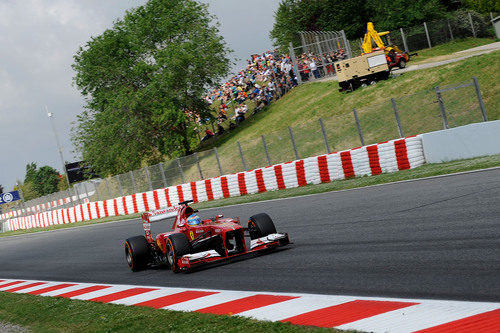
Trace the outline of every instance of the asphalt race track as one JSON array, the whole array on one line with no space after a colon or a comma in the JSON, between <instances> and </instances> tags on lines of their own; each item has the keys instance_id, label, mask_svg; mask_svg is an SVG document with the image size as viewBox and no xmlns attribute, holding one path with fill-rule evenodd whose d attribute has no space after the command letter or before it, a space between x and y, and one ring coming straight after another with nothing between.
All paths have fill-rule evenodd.
<instances>
[{"instance_id":1,"label":"asphalt race track","mask_svg":"<svg viewBox=\"0 0 500 333\"><path fill-rule=\"evenodd\" d=\"M491 301L500 301L500 169L479 172L295 198L200 211L202 217L214 216L218 211L227 216L239 216L245 222L251 214L268 212L275 221L278 231L287 231L294 244L283 251L186 274L175 274L164 269L156 269L135 273L130 272L124 257L123 242L127 237L143 234L139 220L118 222L14 237L0 238L0 278L7 278L201 288L259 291L294 292L353 295ZM153 235L170 227L163 223L153 223Z\"/></svg>"}]
</instances>

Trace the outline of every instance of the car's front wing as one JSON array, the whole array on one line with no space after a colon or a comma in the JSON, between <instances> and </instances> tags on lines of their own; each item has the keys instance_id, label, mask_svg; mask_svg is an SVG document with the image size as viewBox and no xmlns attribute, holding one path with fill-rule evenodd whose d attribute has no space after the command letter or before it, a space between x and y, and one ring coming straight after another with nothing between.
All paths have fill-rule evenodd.
<instances>
[{"instance_id":1,"label":"car's front wing","mask_svg":"<svg viewBox=\"0 0 500 333\"><path fill-rule=\"evenodd\" d=\"M178 265L181 270L185 270L205 264L228 260L246 255L253 254L289 244L289 238L287 233L275 233L267 236L252 240L250 243L250 250L226 256L221 256L216 250L211 250L185 255L178 259Z\"/></svg>"}]
</instances>

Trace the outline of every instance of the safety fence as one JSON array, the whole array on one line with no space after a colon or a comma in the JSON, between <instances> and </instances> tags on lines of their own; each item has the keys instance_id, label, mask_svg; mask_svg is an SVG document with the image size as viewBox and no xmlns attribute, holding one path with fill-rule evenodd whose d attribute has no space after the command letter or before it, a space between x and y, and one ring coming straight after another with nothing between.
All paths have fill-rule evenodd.
<instances>
[{"instance_id":1,"label":"safety fence","mask_svg":"<svg viewBox=\"0 0 500 333\"><path fill-rule=\"evenodd\" d=\"M353 109L351 113L344 113L330 117L312 119L299 125L265 133L258 133L245 140L229 142L219 148L215 148L107 178L76 184L73 188L31 201L26 202L24 209L0 215L0 220L58 208L68 208L94 201L99 201L167 187L177 184L189 183L285 162L347 149L354 146L364 146L390 139L394 139L488 120L486 109L477 79L473 78L468 81L434 88L390 99L361 108ZM219 140L217 136L210 140Z\"/></svg>"},{"instance_id":2,"label":"safety fence","mask_svg":"<svg viewBox=\"0 0 500 333\"><path fill-rule=\"evenodd\" d=\"M413 136L338 152L330 153L242 172L196 181L189 182L155 190L136 193L130 195L87 203L10 219L5 224L10 231L87 221L104 217L133 214L163 207L173 206L184 200L191 200L195 203L269 191L295 188L311 184L327 183L331 181L361 176L369 176L415 168L425 163L421 138L417 136Z\"/></svg>"}]
</instances>

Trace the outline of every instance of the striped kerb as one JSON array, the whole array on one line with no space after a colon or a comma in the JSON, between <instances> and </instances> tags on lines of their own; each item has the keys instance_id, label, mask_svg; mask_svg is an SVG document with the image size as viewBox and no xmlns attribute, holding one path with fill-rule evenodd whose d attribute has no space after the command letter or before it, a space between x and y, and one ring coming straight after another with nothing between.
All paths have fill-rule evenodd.
<instances>
[{"instance_id":1,"label":"striped kerb","mask_svg":"<svg viewBox=\"0 0 500 333\"><path fill-rule=\"evenodd\" d=\"M218 315L227 314L235 314L269 305L286 301L297 297L288 296L266 295L261 294L257 295L250 296L235 300L212 306L197 310L197 312L205 313L220 314Z\"/></svg>"},{"instance_id":2,"label":"striped kerb","mask_svg":"<svg viewBox=\"0 0 500 333\"><path fill-rule=\"evenodd\" d=\"M419 303L382 301L376 301L357 300L333 306L313 311L285 319L281 321L297 325L309 325L323 327L333 327L352 322L384 313L406 307L418 304Z\"/></svg>"},{"instance_id":3,"label":"striped kerb","mask_svg":"<svg viewBox=\"0 0 500 333\"><path fill-rule=\"evenodd\" d=\"M141 306L150 307L158 309L171 305L211 295L219 293L217 292L191 291L185 291L183 292L177 293L161 297L146 301L135 304L133 305L137 306Z\"/></svg>"},{"instance_id":4,"label":"striped kerb","mask_svg":"<svg viewBox=\"0 0 500 333\"><path fill-rule=\"evenodd\" d=\"M159 289L151 288L133 288L129 289L94 298L88 300L90 301L107 303L110 302L129 297L141 294L152 291L158 290Z\"/></svg>"},{"instance_id":5,"label":"striped kerb","mask_svg":"<svg viewBox=\"0 0 500 333\"><path fill-rule=\"evenodd\" d=\"M44 293L53 291L61 289L68 287L74 286L77 284L64 283L62 284L60 284L52 286L45 288L40 289L30 292L27 293L29 294L36 295L40 295Z\"/></svg>"},{"instance_id":6,"label":"striped kerb","mask_svg":"<svg viewBox=\"0 0 500 333\"><path fill-rule=\"evenodd\" d=\"M420 333L445 333L450 332L459 333L480 332L484 333L491 332L500 332L500 309L495 310L479 314L469 317L447 323L426 329L418 331Z\"/></svg>"}]
</instances>

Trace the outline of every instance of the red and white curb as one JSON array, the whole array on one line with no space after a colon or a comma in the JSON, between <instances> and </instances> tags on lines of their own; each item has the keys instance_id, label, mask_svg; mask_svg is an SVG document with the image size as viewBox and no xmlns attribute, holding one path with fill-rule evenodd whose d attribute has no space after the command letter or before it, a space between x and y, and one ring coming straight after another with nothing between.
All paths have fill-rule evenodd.
<instances>
[{"instance_id":1,"label":"red and white curb","mask_svg":"<svg viewBox=\"0 0 500 333\"><path fill-rule=\"evenodd\" d=\"M66 298L116 304L140 306L162 309L243 316L261 320L289 322L293 324L375 332L500 332L500 303L385 298L373 297L338 296L291 293L276 293L159 287L124 285L118 285L5 279L0 281L0 291Z\"/></svg>"}]
</instances>

